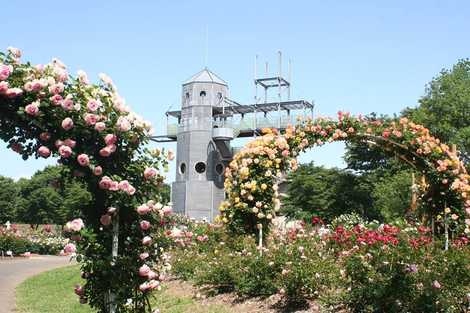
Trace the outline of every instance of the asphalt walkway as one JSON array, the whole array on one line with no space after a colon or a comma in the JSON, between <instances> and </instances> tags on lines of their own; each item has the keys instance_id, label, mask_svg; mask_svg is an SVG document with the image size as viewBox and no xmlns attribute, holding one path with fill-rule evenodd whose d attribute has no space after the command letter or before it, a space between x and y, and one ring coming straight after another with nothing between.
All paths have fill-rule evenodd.
<instances>
[{"instance_id":1,"label":"asphalt walkway","mask_svg":"<svg viewBox=\"0 0 470 313\"><path fill-rule=\"evenodd\" d=\"M28 258L0 259L0 313L9 313L16 312L15 307L15 288L24 280L41 272L55 268L71 264L70 261L70 257L48 256L40 256L34 257L35 256Z\"/></svg>"}]
</instances>

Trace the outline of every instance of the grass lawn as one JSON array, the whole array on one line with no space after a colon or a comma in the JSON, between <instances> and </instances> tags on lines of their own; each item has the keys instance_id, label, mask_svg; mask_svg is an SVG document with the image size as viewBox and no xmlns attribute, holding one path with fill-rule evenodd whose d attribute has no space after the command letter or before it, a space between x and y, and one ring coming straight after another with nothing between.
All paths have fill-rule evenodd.
<instances>
[{"instance_id":1,"label":"grass lawn","mask_svg":"<svg viewBox=\"0 0 470 313\"><path fill-rule=\"evenodd\" d=\"M78 266L70 266L42 273L26 280L16 288L17 308L18 312L23 313L90 313L95 312L86 305L79 304L78 297L73 293L73 288L76 284L81 282ZM166 289L155 294L156 298L153 302L155 308L159 308L162 313L228 313L233 312L231 309L222 305L205 305L198 303L189 296L185 296L177 297L173 295Z\"/></svg>"}]
</instances>

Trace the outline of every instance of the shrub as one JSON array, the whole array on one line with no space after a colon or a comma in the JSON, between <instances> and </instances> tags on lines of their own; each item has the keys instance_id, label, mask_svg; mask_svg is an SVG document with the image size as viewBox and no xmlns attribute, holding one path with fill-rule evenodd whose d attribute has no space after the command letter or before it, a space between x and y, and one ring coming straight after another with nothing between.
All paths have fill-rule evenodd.
<instances>
[{"instance_id":1,"label":"shrub","mask_svg":"<svg viewBox=\"0 0 470 313\"><path fill-rule=\"evenodd\" d=\"M450 313L465 312L465 308L469 305L470 281L470 252L468 247L454 247L448 251L444 251L442 242L432 242L430 237L425 233L413 232L400 232L400 228L388 227L383 230L354 230L349 234L343 233L338 241L338 229L333 236L336 243L341 242L336 248L340 257L339 263L344 267L344 280L342 284L345 288L336 304L344 304L353 312L401 312L405 313L436 312ZM342 240L349 236L348 241Z\"/></svg>"}]
</instances>

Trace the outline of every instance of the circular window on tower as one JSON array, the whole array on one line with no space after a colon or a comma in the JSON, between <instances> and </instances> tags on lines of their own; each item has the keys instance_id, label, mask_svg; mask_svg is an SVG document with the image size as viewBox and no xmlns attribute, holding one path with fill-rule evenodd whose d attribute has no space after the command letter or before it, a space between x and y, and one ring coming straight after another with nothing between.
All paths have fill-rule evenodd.
<instances>
[{"instance_id":1,"label":"circular window on tower","mask_svg":"<svg viewBox=\"0 0 470 313\"><path fill-rule=\"evenodd\" d=\"M201 91L200 93L200 97L205 97L206 96L206 92L205 91Z\"/></svg>"},{"instance_id":2,"label":"circular window on tower","mask_svg":"<svg viewBox=\"0 0 470 313\"><path fill-rule=\"evenodd\" d=\"M206 164L203 162L197 162L195 165L195 169L197 173L201 173L200 174L205 172L206 168Z\"/></svg>"},{"instance_id":3,"label":"circular window on tower","mask_svg":"<svg viewBox=\"0 0 470 313\"><path fill-rule=\"evenodd\" d=\"M184 174L186 170L186 165L183 161L183 163L181 163L179 169L181 174Z\"/></svg>"},{"instance_id":4,"label":"circular window on tower","mask_svg":"<svg viewBox=\"0 0 470 313\"><path fill-rule=\"evenodd\" d=\"M218 175L222 175L224 171L224 165L222 163L218 163L215 167L215 170Z\"/></svg>"}]
</instances>

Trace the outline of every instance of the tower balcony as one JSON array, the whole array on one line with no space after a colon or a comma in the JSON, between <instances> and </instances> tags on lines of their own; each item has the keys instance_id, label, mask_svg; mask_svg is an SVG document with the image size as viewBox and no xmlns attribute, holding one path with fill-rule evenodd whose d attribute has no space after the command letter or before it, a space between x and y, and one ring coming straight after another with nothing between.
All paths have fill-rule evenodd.
<instances>
[{"instance_id":1,"label":"tower balcony","mask_svg":"<svg viewBox=\"0 0 470 313\"><path fill-rule=\"evenodd\" d=\"M213 140L217 141L218 140L227 141L225 140L230 140L234 139L234 132L233 128L223 127L216 127L212 129L212 136Z\"/></svg>"}]
</instances>

